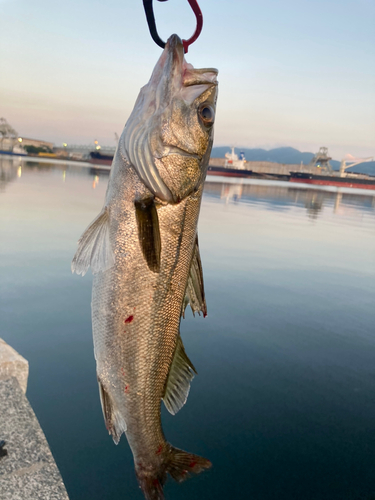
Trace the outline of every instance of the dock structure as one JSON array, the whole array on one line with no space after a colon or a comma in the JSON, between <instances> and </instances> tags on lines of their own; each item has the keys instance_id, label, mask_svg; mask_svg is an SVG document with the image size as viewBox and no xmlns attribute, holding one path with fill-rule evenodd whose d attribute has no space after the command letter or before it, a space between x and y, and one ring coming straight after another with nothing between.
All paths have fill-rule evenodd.
<instances>
[{"instance_id":1,"label":"dock structure","mask_svg":"<svg viewBox=\"0 0 375 500\"><path fill-rule=\"evenodd\" d=\"M317 174L321 172L321 171L317 166L313 165L289 164L280 164L275 162L261 161L246 161L244 167L258 174L267 175L269 174L274 175L286 176L290 174L290 171L301 171L299 170L307 171L313 174ZM209 162L209 166L225 167L225 158L210 158Z\"/></svg>"},{"instance_id":2,"label":"dock structure","mask_svg":"<svg viewBox=\"0 0 375 500\"><path fill-rule=\"evenodd\" d=\"M5 445L0 444L0 499L5 500L69 500L62 478L51 452L46 438L32 409L25 395L27 386L28 368L28 362L0 338L0 441L5 441Z\"/></svg>"}]
</instances>

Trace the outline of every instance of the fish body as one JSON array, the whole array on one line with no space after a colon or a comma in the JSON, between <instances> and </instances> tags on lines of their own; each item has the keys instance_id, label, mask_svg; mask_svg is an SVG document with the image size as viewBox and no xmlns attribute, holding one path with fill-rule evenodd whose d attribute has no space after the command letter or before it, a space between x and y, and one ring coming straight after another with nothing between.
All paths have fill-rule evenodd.
<instances>
[{"instance_id":1,"label":"fish body","mask_svg":"<svg viewBox=\"0 0 375 500\"><path fill-rule=\"evenodd\" d=\"M82 236L72 264L73 271L83 275L90 265L94 274L92 300L92 316L94 347L100 395L106 425L116 444L125 432L134 457L137 478L147 500L163 499L163 488L168 472L177 482L210 466L208 460L175 448L166 441L161 425L160 408L162 399L171 413L176 413L185 403L195 369L185 352L179 332L180 319L188 302L194 311L206 313L202 273L197 236L197 225L205 177L212 144L217 91L216 70L196 70L185 62L181 40L175 34L168 41L148 84L142 88L134 109L126 125L114 158L103 210Z\"/></svg>"}]
</instances>

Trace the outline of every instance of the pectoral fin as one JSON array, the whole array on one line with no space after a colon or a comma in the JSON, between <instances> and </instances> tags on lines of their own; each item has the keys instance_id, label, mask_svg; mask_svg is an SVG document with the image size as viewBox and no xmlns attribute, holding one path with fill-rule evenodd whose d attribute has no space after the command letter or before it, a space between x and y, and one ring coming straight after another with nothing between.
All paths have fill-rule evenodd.
<instances>
[{"instance_id":1,"label":"pectoral fin","mask_svg":"<svg viewBox=\"0 0 375 500\"><path fill-rule=\"evenodd\" d=\"M160 266L161 242L158 215L153 199L145 200L146 201L135 202L136 216L139 240L143 255L147 263L150 270L154 272L160 272Z\"/></svg>"},{"instance_id":2,"label":"pectoral fin","mask_svg":"<svg viewBox=\"0 0 375 500\"><path fill-rule=\"evenodd\" d=\"M193 254L185 296L182 309L182 315L184 318L185 309L189 303L193 313L193 314L202 312L205 318L207 311L204 288L203 273L198 244L198 238L196 236L195 247Z\"/></svg>"},{"instance_id":3,"label":"pectoral fin","mask_svg":"<svg viewBox=\"0 0 375 500\"><path fill-rule=\"evenodd\" d=\"M106 270L113 266L114 262L114 256L109 236L109 210L105 207L98 216L88 227L83 234L78 242L78 248L72 262L71 267L72 272L78 274L85 275L90 265L93 274Z\"/></svg>"},{"instance_id":4,"label":"pectoral fin","mask_svg":"<svg viewBox=\"0 0 375 500\"><path fill-rule=\"evenodd\" d=\"M192 363L188 357L185 351L180 335L178 337L176 349L169 373L163 398L164 403L169 412L174 416L186 402L190 388L190 383L196 373L197 373Z\"/></svg>"}]
</instances>

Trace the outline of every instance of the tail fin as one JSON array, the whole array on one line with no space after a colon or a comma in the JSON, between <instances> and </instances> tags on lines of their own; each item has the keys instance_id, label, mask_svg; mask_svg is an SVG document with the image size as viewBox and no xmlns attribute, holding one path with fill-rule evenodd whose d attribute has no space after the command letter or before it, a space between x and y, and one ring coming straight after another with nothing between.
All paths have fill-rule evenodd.
<instances>
[{"instance_id":1,"label":"tail fin","mask_svg":"<svg viewBox=\"0 0 375 500\"><path fill-rule=\"evenodd\" d=\"M181 482L189 478L193 474L198 474L204 470L210 468L212 465L210 461L197 455L192 454L171 446L169 459L167 467L167 471L173 478L176 482Z\"/></svg>"},{"instance_id":2,"label":"tail fin","mask_svg":"<svg viewBox=\"0 0 375 500\"><path fill-rule=\"evenodd\" d=\"M158 468L152 466L148 467L136 463L136 472L139 485L145 496L146 500L165 500L163 488L167 478L167 472L171 475L175 481L182 482L187 479L193 474L198 474L204 470L210 468L212 465L210 461L204 458L173 447L168 445L163 461Z\"/></svg>"}]
</instances>

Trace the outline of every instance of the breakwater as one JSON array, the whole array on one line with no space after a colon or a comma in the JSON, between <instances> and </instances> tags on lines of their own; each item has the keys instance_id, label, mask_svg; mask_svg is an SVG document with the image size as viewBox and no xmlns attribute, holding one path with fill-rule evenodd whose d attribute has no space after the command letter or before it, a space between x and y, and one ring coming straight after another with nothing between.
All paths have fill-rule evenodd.
<instances>
[{"instance_id":1,"label":"breakwater","mask_svg":"<svg viewBox=\"0 0 375 500\"><path fill-rule=\"evenodd\" d=\"M0 499L5 500L24 500L29 499L52 500L69 500L63 481L52 454L45 436L25 394L26 393L29 368L28 362L4 341L0 338L0 440L5 442L1 449L0 466Z\"/></svg>"}]
</instances>

